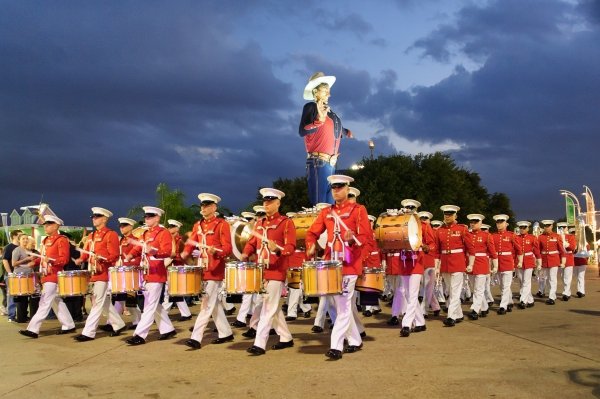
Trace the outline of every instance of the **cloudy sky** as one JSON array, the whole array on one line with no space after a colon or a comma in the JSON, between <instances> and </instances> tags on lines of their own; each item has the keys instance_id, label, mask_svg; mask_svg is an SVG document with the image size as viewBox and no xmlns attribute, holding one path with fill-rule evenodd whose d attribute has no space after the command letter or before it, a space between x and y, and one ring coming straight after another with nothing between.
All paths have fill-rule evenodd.
<instances>
[{"instance_id":1,"label":"cloudy sky","mask_svg":"<svg viewBox=\"0 0 600 399\"><path fill-rule=\"evenodd\" d=\"M418 0L341 1L167 1L66 2L0 1L0 152L2 156L0 208L3 212L44 200L69 224L89 224L90 206L105 206L120 215L136 204L154 204L154 190L160 181L184 191L190 204L200 191L221 194L225 205L237 212L255 199L258 186L269 185L275 178L304 175L304 144L296 132L302 107L302 89L315 70L338 76L329 103L355 135L355 140L343 140L339 167L345 168L369 154L368 139L375 140L377 154L449 151L459 164L480 174L489 192L507 192L518 218L562 217L564 205L557 191L562 187L580 194L583 184L600 191L597 155L600 139L600 0L511 0L467 1Z\"/></svg>"}]
</instances>

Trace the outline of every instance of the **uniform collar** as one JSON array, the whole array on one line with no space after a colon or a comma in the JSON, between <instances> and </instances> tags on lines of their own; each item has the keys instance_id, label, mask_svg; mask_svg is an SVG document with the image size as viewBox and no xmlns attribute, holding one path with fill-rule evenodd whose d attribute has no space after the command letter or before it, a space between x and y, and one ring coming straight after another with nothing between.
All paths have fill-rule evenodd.
<instances>
[{"instance_id":1,"label":"uniform collar","mask_svg":"<svg viewBox=\"0 0 600 399\"><path fill-rule=\"evenodd\" d=\"M274 213L272 216L266 216L266 219L269 221L274 220L278 218L279 218L280 215L279 212Z\"/></svg>"},{"instance_id":2,"label":"uniform collar","mask_svg":"<svg viewBox=\"0 0 600 399\"><path fill-rule=\"evenodd\" d=\"M212 216L211 218L203 218L203 220L201 221L209 223L215 220L216 220L216 216Z\"/></svg>"},{"instance_id":3,"label":"uniform collar","mask_svg":"<svg viewBox=\"0 0 600 399\"><path fill-rule=\"evenodd\" d=\"M352 203L347 199L340 204L335 203L333 206L334 207L338 209L342 209L346 207Z\"/></svg>"}]
</instances>

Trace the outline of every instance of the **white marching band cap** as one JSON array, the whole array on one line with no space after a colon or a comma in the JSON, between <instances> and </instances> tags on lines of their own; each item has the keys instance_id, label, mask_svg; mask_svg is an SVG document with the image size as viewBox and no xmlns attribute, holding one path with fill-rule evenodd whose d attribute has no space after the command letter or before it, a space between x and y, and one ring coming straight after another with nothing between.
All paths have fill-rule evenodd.
<instances>
[{"instance_id":1,"label":"white marching band cap","mask_svg":"<svg viewBox=\"0 0 600 399\"><path fill-rule=\"evenodd\" d=\"M331 175L327 177L328 182L330 185L337 184L344 184L348 185L354 181L354 178L344 175Z\"/></svg>"},{"instance_id":2,"label":"white marching band cap","mask_svg":"<svg viewBox=\"0 0 600 399\"><path fill-rule=\"evenodd\" d=\"M404 207L412 206L416 208L418 208L422 205L421 204L419 201L412 199L405 199L401 201L401 205Z\"/></svg>"},{"instance_id":3,"label":"white marching band cap","mask_svg":"<svg viewBox=\"0 0 600 399\"><path fill-rule=\"evenodd\" d=\"M120 224L128 224L132 226L134 226L136 223L136 221L130 218L125 217L121 217L117 219Z\"/></svg>"},{"instance_id":4,"label":"white marching band cap","mask_svg":"<svg viewBox=\"0 0 600 399\"><path fill-rule=\"evenodd\" d=\"M436 226L441 226L443 223L441 221L437 220L432 220L430 223L431 225L435 227Z\"/></svg>"},{"instance_id":5,"label":"white marching band cap","mask_svg":"<svg viewBox=\"0 0 600 399\"><path fill-rule=\"evenodd\" d=\"M482 229L486 229L488 230L490 229L490 225L484 224L482 224L480 228Z\"/></svg>"},{"instance_id":6,"label":"white marching band cap","mask_svg":"<svg viewBox=\"0 0 600 399\"><path fill-rule=\"evenodd\" d=\"M352 196L356 197L360 196L361 193L360 190L354 187L349 187L349 196Z\"/></svg>"},{"instance_id":7,"label":"white marching band cap","mask_svg":"<svg viewBox=\"0 0 600 399\"><path fill-rule=\"evenodd\" d=\"M527 227L531 226L531 223L528 221L519 221L515 224L520 227L520 226L524 226Z\"/></svg>"},{"instance_id":8,"label":"white marching band cap","mask_svg":"<svg viewBox=\"0 0 600 399\"><path fill-rule=\"evenodd\" d=\"M461 208L455 205L442 205L439 209L443 211L441 212L458 212L460 209Z\"/></svg>"},{"instance_id":9,"label":"white marching band cap","mask_svg":"<svg viewBox=\"0 0 600 399\"><path fill-rule=\"evenodd\" d=\"M175 226L180 228L184 225L182 223L176 220L172 219L168 219L167 223L168 223L169 226Z\"/></svg>"},{"instance_id":10,"label":"white marching band cap","mask_svg":"<svg viewBox=\"0 0 600 399\"><path fill-rule=\"evenodd\" d=\"M253 207L253 209L256 214L261 213L266 213L265 207L261 205L257 205Z\"/></svg>"},{"instance_id":11,"label":"white marching band cap","mask_svg":"<svg viewBox=\"0 0 600 399\"><path fill-rule=\"evenodd\" d=\"M331 204L327 203L317 203L315 206L317 210L317 211L321 211L321 210L326 208L331 207Z\"/></svg>"},{"instance_id":12,"label":"white marching band cap","mask_svg":"<svg viewBox=\"0 0 600 399\"><path fill-rule=\"evenodd\" d=\"M554 224L554 220L548 219L544 219L546 220L542 220L539 222L543 225L550 225Z\"/></svg>"},{"instance_id":13,"label":"white marching band cap","mask_svg":"<svg viewBox=\"0 0 600 399\"><path fill-rule=\"evenodd\" d=\"M160 208L152 206L144 206L142 208L146 215L147 214L154 214L160 216L161 216L164 214L164 210L163 210Z\"/></svg>"},{"instance_id":14,"label":"white marching band cap","mask_svg":"<svg viewBox=\"0 0 600 399\"><path fill-rule=\"evenodd\" d=\"M246 211L242 212L241 211L241 216L248 219L252 219L256 217L255 213Z\"/></svg>"},{"instance_id":15,"label":"white marching band cap","mask_svg":"<svg viewBox=\"0 0 600 399\"><path fill-rule=\"evenodd\" d=\"M372 215L368 215L368 218L371 222L372 223L376 221L376 217Z\"/></svg>"},{"instance_id":16,"label":"white marching band cap","mask_svg":"<svg viewBox=\"0 0 600 399\"><path fill-rule=\"evenodd\" d=\"M291 218L296 216L297 214L297 212L287 212L286 215L287 217Z\"/></svg>"},{"instance_id":17,"label":"white marching band cap","mask_svg":"<svg viewBox=\"0 0 600 399\"><path fill-rule=\"evenodd\" d=\"M336 80L336 76L327 76L322 72L317 72L311 76L308 83L304 88L303 97L306 100L315 100L313 95L312 90L318 86L323 83L327 83L331 89Z\"/></svg>"},{"instance_id":18,"label":"white marching band cap","mask_svg":"<svg viewBox=\"0 0 600 399\"><path fill-rule=\"evenodd\" d=\"M283 198L286 194L280 190L273 188L261 188L259 191L263 198L264 199L268 200L279 199Z\"/></svg>"},{"instance_id":19,"label":"white marching band cap","mask_svg":"<svg viewBox=\"0 0 600 399\"><path fill-rule=\"evenodd\" d=\"M96 214L104 216L108 218L112 217L113 215L114 214L110 211L104 208L98 207L92 207L91 210L93 214Z\"/></svg>"},{"instance_id":20,"label":"white marching band cap","mask_svg":"<svg viewBox=\"0 0 600 399\"><path fill-rule=\"evenodd\" d=\"M198 194L198 196L199 201L200 199L201 204L204 203L218 203L222 200L221 199L220 197L214 194L208 193L202 193Z\"/></svg>"},{"instance_id":21,"label":"white marching band cap","mask_svg":"<svg viewBox=\"0 0 600 399\"><path fill-rule=\"evenodd\" d=\"M48 215L44 216L44 223L42 224L51 223L55 223L62 226L64 224L63 220L54 215Z\"/></svg>"},{"instance_id":22,"label":"white marching band cap","mask_svg":"<svg viewBox=\"0 0 600 399\"><path fill-rule=\"evenodd\" d=\"M567 222L559 222L555 225L558 227L560 227L564 228L568 227L568 226Z\"/></svg>"},{"instance_id":23,"label":"white marching band cap","mask_svg":"<svg viewBox=\"0 0 600 399\"><path fill-rule=\"evenodd\" d=\"M422 212L418 212L418 214L417 214L419 218L423 218L425 217L431 220L433 216L432 213L431 213L427 211L420 211Z\"/></svg>"},{"instance_id":24,"label":"white marching band cap","mask_svg":"<svg viewBox=\"0 0 600 399\"><path fill-rule=\"evenodd\" d=\"M508 215L504 214L496 214L498 215L494 215L493 218L496 221L508 221L509 217Z\"/></svg>"},{"instance_id":25,"label":"white marching band cap","mask_svg":"<svg viewBox=\"0 0 600 399\"><path fill-rule=\"evenodd\" d=\"M485 216L481 214L468 214L467 217L468 220L474 220L483 221L485 218Z\"/></svg>"}]
</instances>

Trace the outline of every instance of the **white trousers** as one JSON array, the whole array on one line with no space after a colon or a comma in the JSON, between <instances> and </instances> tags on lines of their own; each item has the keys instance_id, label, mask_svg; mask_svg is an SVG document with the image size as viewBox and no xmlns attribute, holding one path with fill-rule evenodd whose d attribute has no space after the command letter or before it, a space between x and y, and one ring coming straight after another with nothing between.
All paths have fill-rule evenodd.
<instances>
[{"instance_id":1,"label":"white trousers","mask_svg":"<svg viewBox=\"0 0 600 399\"><path fill-rule=\"evenodd\" d=\"M219 295L219 300L221 303L225 311L228 311L234 308L236 306L232 303L228 303L226 300L227 297L222 291Z\"/></svg>"},{"instance_id":2,"label":"white trousers","mask_svg":"<svg viewBox=\"0 0 600 399\"><path fill-rule=\"evenodd\" d=\"M191 316L191 312L188 305L187 304L184 299L183 301L177 302L176 303L177 306L182 317L187 317ZM168 312L171 308L173 304L174 303L169 301L168 288L168 282L166 282L165 285L164 300L162 304L163 308Z\"/></svg>"},{"instance_id":3,"label":"white trousers","mask_svg":"<svg viewBox=\"0 0 600 399\"><path fill-rule=\"evenodd\" d=\"M486 302L490 303L495 301L491 292L491 274L486 274L486 279L484 289L484 298Z\"/></svg>"},{"instance_id":4,"label":"white trousers","mask_svg":"<svg viewBox=\"0 0 600 399\"><path fill-rule=\"evenodd\" d=\"M209 322L212 315L212 317L217 328L219 338L227 337L233 334L227 319L221 302L219 299L219 295L222 290L223 285L223 281L207 280L205 287L205 292L202 296L201 309L195 322L191 338L199 342L201 342L205 329Z\"/></svg>"},{"instance_id":5,"label":"white trousers","mask_svg":"<svg viewBox=\"0 0 600 399\"><path fill-rule=\"evenodd\" d=\"M76 327L69 312L61 297L57 296L57 284L50 282L44 282L38 309L34 316L31 319L27 327L27 330L38 334L42 323L46 318L52 308L62 326L62 330L68 330Z\"/></svg>"},{"instance_id":6,"label":"white trousers","mask_svg":"<svg viewBox=\"0 0 600 399\"><path fill-rule=\"evenodd\" d=\"M393 291L394 295L392 303L392 316L400 317L406 313L406 305L407 301L406 296L406 288L402 282L402 276L398 275L393 275L391 281L392 281Z\"/></svg>"},{"instance_id":7,"label":"white trousers","mask_svg":"<svg viewBox=\"0 0 600 399\"><path fill-rule=\"evenodd\" d=\"M159 304L163 283L146 282L144 291L144 310L135 330L134 334L142 338L146 338L153 323L156 322L160 334L164 334L173 331L174 328L165 309Z\"/></svg>"},{"instance_id":8,"label":"white trousers","mask_svg":"<svg viewBox=\"0 0 600 399\"><path fill-rule=\"evenodd\" d=\"M285 318L279 304L284 283L285 282L273 280L267 280L265 288L266 292L263 297L261 313L256 331L256 336L254 345L259 347L265 349L271 327L274 328L277 334L280 338L280 342L288 342L292 340L292 336L286 323Z\"/></svg>"},{"instance_id":9,"label":"white trousers","mask_svg":"<svg viewBox=\"0 0 600 399\"><path fill-rule=\"evenodd\" d=\"M503 272L499 272L500 283L501 295L500 307L506 309L509 304L513 305L513 301L511 288L513 272L511 271L507 271Z\"/></svg>"},{"instance_id":10,"label":"white trousers","mask_svg":"<svg viewBox=\"0 0 600 399\"><path fill-rule=\"evenodd\" d=\"M531 284L533 269L531 268L526 269L522 268L520 269L516 269L517 273L520 283L520 297L519 301L527 304L534 303L534 299L532 293L532 288Z\"/></svg>"},{"instance_id":11,"label":"white trousers","mask_svg":"<svg viewBox=\"0 0 600 399\"><path fill-rule=\"evenodd\" d=\"M82 334L91 338L95 338L97 328L101 315L104 313L108 315L108 322L112 327L114 331L124 328L125 324L113 305L111 299L110 295L107 295L108 283L103 281L97 281L93 283L92 298L91 300L93 305L88 315Z\"/></svg>"},{"instance_id":12,"label":"white trousers","mask_svg":"<svg viewBox=\"0 0 600 399\"><path fill-rule=\"evenodd\" d=\"M354 295L351 301L352 303L351 309L353 318L359 332L359 333L363 333L365 330L364 326L361 320L358 312L357 303L358 297L360 293L358 291L354 290ZM334 319L331 321L335 323Z\"/></svg>"},{"instance_id":13,"label":"white trousers","mask_svg":"<svg viewBox=\"0 0 600 399\"><path fill-rule=\"evenodd\" d=\"M296 289L288 287L288 294L287 301L288 305L287 316L290 317L297 317L297 307L300 306L302 312L309 312L312 308L310 304L305 304L302 297L303 293L302 289Z\"/></svg>"},{"instance_id":14,"label":"white trousers","mask_svg":"<svg viewBox=\"0 0 600 399\"><path fill-rule=\"evenodd\" d=\"M253 310L259 303L262 299L259 294L244 294L242 297L242 303L240 304L240 308L237 315L236 319L241 322L246 323L246 318L248 314L253 314Z\"/></svg>"},{"instance_id":15,"label":"white trousers","mask_svg":"<svg viewBox=\"0 0 600 399\"><path fill-rule=\"evenodd\" d=\"M422 274L413 274L408 276L402 276L402 285L406 287L407 301L406 312L402 320L402 327L413 327L413 321L415 326L421 326L425 325L425 321L423 313L419 305L418 298L420 285Z\"/></svg>"},{"instance_id":16,"label":"white trousers","mask_svg":"<svg viewBox=\"0 0 600 399\"><path fill-rule=\"evenodd\" d=\"M449 287L448 308L448 317L455 320L464 317L461 306L460 297L464 280L464 272L455 272L453 273L443 273L444 280L446 281Z\"/></svg>"},{"instance_id":17,"label":"white trousers","mask_svg":"<svg viewBox=\"0 0 600 399\"><path fill-rule=\"evenodd\" d=\"M324 295L319 297L319 302L316 316L315 317L314 325L319 327L324 328L326 318L326 314L329 313L332 323L334 323L337 315L335 307L335 302L332 295Z\"/></svg>"},{"instance_id":18,"label":"white trousers","mask_svg":"<svg viewBox=\"0 0 600 399\"><path fill-rule=\"evenodd\" d=\"M549 283L549 299L555 300L556 298L557 286L557 276L559 267L558 266L554 266L554 267L547 268L545 269L547 277L547 279Z\"/></svg>"},{"instance_id":19,"label":"white trousers","mask_svg":"<svg viewBox=\"0 0 600 399\"><path fill-rule=\"evenodd\" d=\"M125 308L130 312L131 316L132 325L135 326L138 324L141 317L141 312L138 306L137 305L134 307L126 306L126 301L116 301L114 305L115 309L119 314L123 314L123 309Z\"/></svg>"},{"instance_id":20,"label":"white trousers","mask_svg":"<svg viewBox=\"0 0 600 399\"><path fill-rule=\"evenodd\" d=\"M439 311L440 307L439 303L434 293L435 283L435 268L428 268L424 270L423 279L423 299L421 305L421 310L424 315L428 313L428 309L431 308L432 311Z\"/></svg>"},{"instance_id":21,"label":"white trousers","mask_svg":"<svg viewBox=\"0 0 600 399\"><path fill-rule=\"evenodd\" d=\"M343 293L340 295L333 295L337 316L331 335L331 349L342 351L344 339L347 339L349 345L358 346L362 343L361 337L352 314L352 310L354 294L354 290L356 282L358 276L354 275L344 275L342 287Z\"/></svg>"},{"instance_id":22,"label":"white trousers","mask_svg":"<svg viewBox=\"0 0 600 399\"><path fill-rule=\"evenodd\" d=\"M583 294L585 294L585 279L586 265L581 265L583 266L574 266L574 273L577 280L577 292L579 292Z\"/></svg>"},{"instance_id":23,"label":"white trousers","mask_svg":"<svg viewBox=\"0 0 600 399\"><path fill-rule=\"evenodd\" d=\"M547 287L548 271L549 270L545 268L541 268L540 270L536 272L538 279L538 292L540 292L545 295L545 291Z\"/></svg>"},{"instance_id":24,"label":"white trousers","mask_svg":"<svg viewBox=\"0 0 600 399\"><path fill-rule=\"evenodd\" d=\"M490 275L469 275L469 279L473 287L472 304L470 308L472 310L479 314L482 311L486 311L489 309L488 302L485 297L486 276L487 278Z\"/></svg>"},{"instance_id":25,"label":"white trousers","mask_svg":"<svg viewBox=\"0 0 600 399\"><path fill-rule=\"evenodd\" d=\"M471 297L472 295L472 291L470 286L468 277L465 272L464 278L463 287L461 291L461 298L465 300Z\"/></svg>"},{"instance_id":26,"label":"white trousers","mask_svg":"<svg viewBox=\"0 0 600 399\"><path fill-rule=\"evenodd\" d=\"M563 292L562 294L567 296L571 296L571 286L573 275L573 271L574 267L565 267L563 270Z\"/></svg>"}]
</instances>

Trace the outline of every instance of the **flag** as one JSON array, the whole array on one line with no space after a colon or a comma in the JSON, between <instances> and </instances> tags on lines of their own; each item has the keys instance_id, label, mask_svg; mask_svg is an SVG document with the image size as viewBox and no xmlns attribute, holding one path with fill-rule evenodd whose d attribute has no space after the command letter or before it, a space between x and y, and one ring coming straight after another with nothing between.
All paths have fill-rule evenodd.
<instances>
[{"instance_id":1,"label":"flag","mask_svg":"<svg viewBox=\"0 0 600 399\"><path fill-rule=\"evenodd\" d=\"M568 225L574 225L576 216L575 205L573 199L568 196L565 196L566 202L566 221Z\"/></svg>"}]
</instances>

